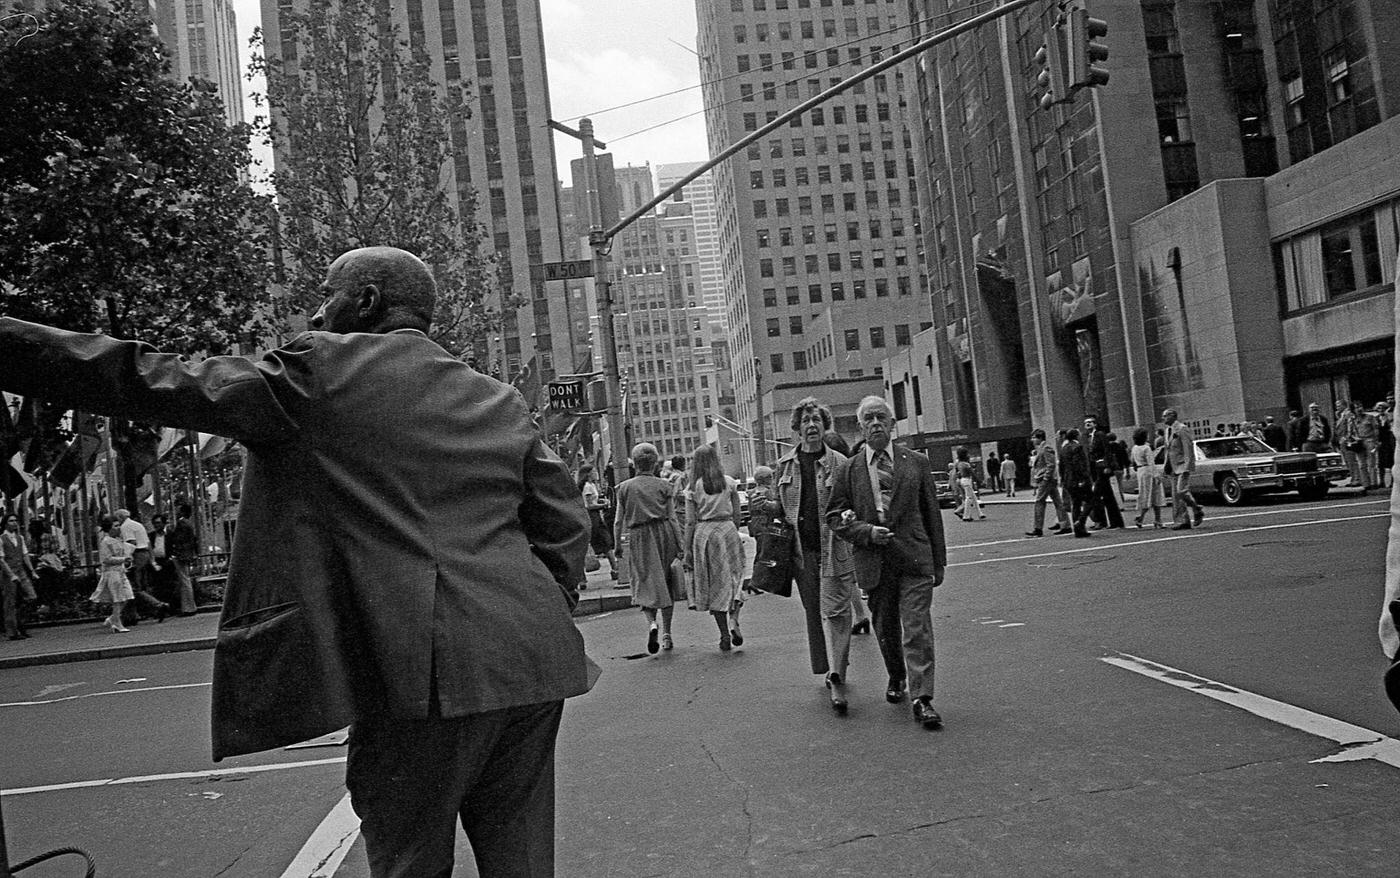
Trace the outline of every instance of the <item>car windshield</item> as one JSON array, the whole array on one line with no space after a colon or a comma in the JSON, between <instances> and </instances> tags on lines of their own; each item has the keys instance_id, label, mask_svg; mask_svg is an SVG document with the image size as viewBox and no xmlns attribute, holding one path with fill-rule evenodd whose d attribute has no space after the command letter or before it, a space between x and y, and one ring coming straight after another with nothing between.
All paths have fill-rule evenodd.
<instances>
[{"instance_id":1,"label":"car windshield","mask_svg":"<svg viewBox=\"0 0 1400 878\"><path fill-rule=\"evenodd\" d=\"M1274 453L1269 447L1254 437L1245 436L1206 440L1200 440L1196 444L1206 459L1214 459L1226 457Z\"/></svg>"},{"instance_id":2,"label":"car windshield","mask_svg":"<svg viewBox=\"0 0 1400 878\"><path fill-rule=\"evenodd\" d=\"M950 477L947 472L938 471L933 473L934 481L940 483L950 483Z\"/></svg>"}]
</instances>

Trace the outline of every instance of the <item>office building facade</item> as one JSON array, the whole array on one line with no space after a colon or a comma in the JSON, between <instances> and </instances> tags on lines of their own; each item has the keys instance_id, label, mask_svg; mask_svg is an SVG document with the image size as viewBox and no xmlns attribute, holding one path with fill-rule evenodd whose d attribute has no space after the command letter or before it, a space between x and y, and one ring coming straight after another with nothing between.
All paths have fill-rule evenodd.
<instances>
[{"instance_id":1,"label":"office building facade","mask_svg":"<svg viewBox=\"0 0 1400 878\"><path fill-rule=\"evenodd\" d=\"M169 50L172 67L171 75L182 84L193 77L214 83L225 110L225 117L230 126L244 122L242 65L240 61L235 13L230 0L155 0L154 8L157 32Z\"/></svg>"},{"instance_id":2,"label":"office building facade","mask_svg":"<svg viewBox=\"0 0 1400 878\"><path fill-rule=\"evenodd\" d=\"M1395 140L1396 56L1386 48L1400 30L1400 7L1382 2L1288 0L1089 2L1091 13L1109 23L1111 83L1048 110L1039 107L1034 55L1052 24L1056 3L1036 4L938 48L919 61L917 78L924 162L921 167L923 238L935 317L939 382L920 381L924 394L937 393L944 420L925 429L988 438L1034 425L1066 426L1093 412L1115 426L1150 424L1169 405L1197 424L1277 416L1315 396L1375 395L1354 365L1380 362L1394 347L1387 311L1400 179L1387 152ZM918 2L918 18L944 22L973 14L965 0Z\"/></svg>"},{"instance_id":3,"label":"office building facade","mask_svg":"<svg viewBox=\"0 0 1400 878\"><path fill-rule=\"evenodd\" d=\"M550 104L538 0L407 0L387 5L388 18L411 49L429 58L433 77L448 95L469 94L471 117L453 125L450 136L455 155L449 176L454 199L473 188L478 198L477 219L487 228L487 245L497 254L499 282L492 304L501 312L502 326L489 340L481 366L510 381L529 364L542 380L571 370L579 345L572 335L579 323L573 319L581 301L568 293L565 283L533 280L529 266L562 260L563 252L554 146L548 123ZM292 56L274 36L280 33L280 9L298 6L301 0L262 0L262 23L270 56Z\"/></svg>"},{"instance_id":4,"label":"office building facade","mask_svg":"<svg viewBox=\"0 0 1400 878\"><path fill-rule=\"evenodd\" d=\"M713 169L726 312L739 423L766 452L746 453L745 468L772 458L788 436L787 411L776 411L779 385L807 383L810 371L808 325L828 310L848 355L843 379L877 375L901 324L908 330L929 318L918 255L913 121L905 96L912 82L903 66L877 76L795 120ZM842 4L817 0L723 0L697 4L702 84L710 151L713 155L798 104L909 43L908 4L885 1Z\"/></svg>"}]
</instances>

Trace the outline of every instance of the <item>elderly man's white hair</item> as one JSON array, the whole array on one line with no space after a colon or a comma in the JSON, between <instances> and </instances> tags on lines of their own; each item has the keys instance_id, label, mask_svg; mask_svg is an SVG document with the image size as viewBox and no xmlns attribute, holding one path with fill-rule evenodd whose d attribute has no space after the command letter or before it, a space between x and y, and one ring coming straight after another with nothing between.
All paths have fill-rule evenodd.
<instances>
[{"instance_id":1,"label":"elderly man's white hair","mask_svg":"<svg viewBox=\"0 0 1400 878\"><path fill-rule=\"evenodd\" d=\"M862 399L858 405L856 413L857 422L864 417L865 412L876 406L883 408L886 412L893 415L889 405L882 396L872 395L868 395Z\"/></svg>"}]
</instances>

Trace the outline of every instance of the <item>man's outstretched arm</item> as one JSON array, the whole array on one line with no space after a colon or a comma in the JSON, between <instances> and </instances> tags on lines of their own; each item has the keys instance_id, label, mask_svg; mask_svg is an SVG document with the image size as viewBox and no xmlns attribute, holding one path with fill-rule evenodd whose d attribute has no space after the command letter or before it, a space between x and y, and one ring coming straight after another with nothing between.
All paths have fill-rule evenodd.
<instances>
[{"instance_id":1,"label":"man's outstretched arm","mask_svg":"<svg viewBox=\"0 0 1400 878\"><path fill-rule=\"evenodd\" d=\"M305 393L313 381L305 363L311 349L304 336L256 361L240 357L212 357L195 364L176 355L160 353L147 344L95 334L75 333L8 318L0 318L0 389L92 413L155 422L166 426L204 431L252 444L289 440L298 429L279 400L278 393Z\"/></svg>"}]
</instances>

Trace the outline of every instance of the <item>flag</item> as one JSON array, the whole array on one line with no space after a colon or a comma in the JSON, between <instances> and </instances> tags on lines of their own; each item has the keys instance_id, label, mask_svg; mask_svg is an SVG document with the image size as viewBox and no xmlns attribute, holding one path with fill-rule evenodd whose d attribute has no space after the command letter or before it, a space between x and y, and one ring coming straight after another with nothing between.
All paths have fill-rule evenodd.
<instances>
[{"instance_id":1,"label":"flag","mask_svg":"<svg viewBox=\"0 0 1400 878\"><path fill-rule=\"evenodd\" d=\"M80 472L91 472L102 443L100 438L101 426L100 419L93 415L75 410L72 414L71 431L75 434L66 449L53 464L50 474L51 482L60 485L69 485L77 478Z\"/></svg>"},{"instance_id":2,"label":"flag","mask_svg":"<svg viewBox=\"0 0 1400 878\"><path fill-rule=\"evenodd\" d=\"M16 468L16 463L22 467L21 438L11 414L11 405L19 407L19 397L0 397L4 404L0 406L0 491L6 498L15 498L28 489L28 483L20 470Z\"/></svg>"},{"instance_id":3,"label":"flag","mask_svg":"<svg viewBox=\"0 0 1400 878\"><path fill-rule=\"evenodd\" d=\"M538 356L532 356L522 369L513 379L511 383L521 394L530 410L536 410L540 409L539 400L542 385L538 365Z\"/></svg>"}]
</instances>

